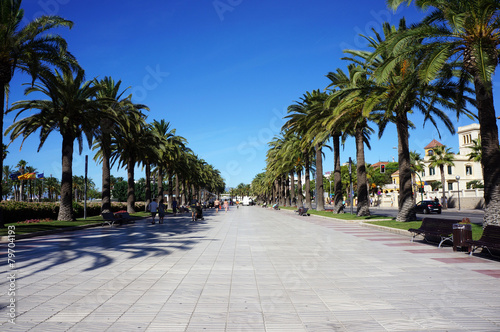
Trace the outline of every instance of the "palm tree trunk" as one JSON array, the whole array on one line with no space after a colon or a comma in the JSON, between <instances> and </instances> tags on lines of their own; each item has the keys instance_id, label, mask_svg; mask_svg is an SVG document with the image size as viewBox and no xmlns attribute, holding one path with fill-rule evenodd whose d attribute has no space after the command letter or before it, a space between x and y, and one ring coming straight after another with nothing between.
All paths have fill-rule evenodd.
<instances>
[{"instance_id":1,"label":"palm tree trunk","mask_svg":"<svg viewBox=\"0 0 500 332\"><path fill-rule=\"evenodd\" d=\"M333 135L334 159L334 213L343 213L343 195L341 175L340 151L340 135Z\"/></svg>"},{"instance_id":2,"label":"palm tree trunk","mask_svg":"<svg viewBox=\"0 0 500 332\"><path fill-rule=\"evenodd\" d=\"M485 205L483 226L490 225L498 225L500 218L500 154L497 122L493 100L491 83L487 87L480 77L476 74L474 80L480 128L480 133L482 148L482 162L484 181L484 197Z\"/></svg>"},{"instance_id":3,"label":"palm tree trunk","mask_svg":"<svg viewBox=\"0 0 500 332\"><path fill-rule=\"evenodd\" d=\"M175 197L178 202L178 204L180 204L179 199L179 192L180 194L179 187L179 177L177 173L175 176Z\"/></svg>"},{"instance_id":4,"label":"palm tree trunk","mask_svg":"<svg viewBox=\"0 0 500 332\"><path fill-rule=\"evenodd\" d=\"M135 188L134 173L135 161L131 158L129 158L127 164L128 187L127 194L127 212L130 213L135 213Z\"/></svg>"},{"instance_id":5,"label":"palm tree trunk","mask_svg":"<svg viewBox=\"0 0 500 332\"><path fill-rule=\"evenodd\" d=\"M72 206L72 165L73 149L74 137L67 134L63 134L62 151L62 166L61 189L61 197L59 211L58 216L58 220L65 221L69 221L74 220Z\"/></svg>"},{"instance_id":6,"label":"palm tree trunk","mask_svg":"<svg viewBox=\"0 0 500 332\"><path fill-rule=\"evenodd\" d=\"M105 213L111 212L111 176L110 167L111 143L111 138L110 134L112 125L112 121L107 118L101 119L102 135L102 157L103 161L102 168L102 192L101 199L102 197L101 211Z\"/></svg>"},{"instance_id":7,"label":"palm tree trunk","mask_svg":"<svg viewBox=\"0 0 500 332\"><path fill-rule=\"evenodd\" d=\"M364 151L363 132L363 128L356 128L355 138L356 142L357 160L357 193L358 197L357 212L357 216L370 216L369 205L369 201L367 183L366 168Z\"/></svg>"},{"instance_id":8,"label":"palm tree trunk","mask_svg":"<svg viewBox=\"0 0 500 332\"><path fill-rule=\"evenodd\" d=\"M316 210L319 211L323 211L325 210L324 203L324 195L323 176L322 153L322 149L320 145L316 145Z\"/></svg>"},{"instance_id":9,"label":"palm tree trunk","mask_svg":"<svg viewBox=\"0 0 500 332\"><path fill-rule=\"evenodd\" d=\"M299 207L303 207L304 203L303 202L302 183L302 172L300 169L297 173L298 181L297 196L297 206Z\"/></svg>"},{"instance_id":10,"label":"palm tree trunk","mask_svg":"<svg viewBox=\"0 0 500 332\"><path fill-rule=\"evenodd\" d=\"M173 185L173 177L172 172L168 172L169 175L168 180L168 208L171 209L172 209L173 194L174 190Z\"/></svg>"},{"instance_id":11,"label":"palm tree trunk","mask_svg":"<svg viewBox=\"0 0 500 332\"><path fill-rule=\"evenodd\" d=\"M442 207L443 209L447 209L447 199L444 198L446 197L445 194L446 191L445 186L446 182L445 180L444 165L440 165L439 167L441 175L442 191Z\"/></svg>"},{"instance_id":12,"label":"palm tree trunk","mask_svg":"<svg viewBox=\"0 0 500 332\"><path fill-rule=\"evenodd\" d=\"M312 209L311 199L310 188L310 164L309 157L307 152L306 152L302 155L304 156L305 164L305 192L306 190L305 196L306 202L305 207L309 209Z\"/></svg>"},{"instance_id":13,"label":"palm tree trunk","mask_svg":"<svg viewBox=\"0 0 500 332\"><path fill-rule=\"evenodd\" d=\"M295 182L294 171L291 171L290 174L290 206L292 206L296 203L295 200Z\"/></svg>"},{"instance_id":14,"label":"palm tree trunk","mask_svg":"<svg viewBox=\"0 0 500 332\"><path fill-rule=\"evenodd\" d=\"M412 197L411 180L411 168L409 148L409 139L407 111L405 110L402 112L398 112L396 116L396 123L398 139L398 151L399 171L400 187L398 203L399 205L399 211L396 220L398 221L405 222L413 220L416 220L416 216Z\"/></svg>"},{"instance_id":15,"label":"palm tree trunk","mask_svg":"<svg viewBox=\"0 0 500 332\"><path fill-rule=\"evenodd\" d=\"M157 197L155 197L155 201L156 199L158 203L162 203L163 201L164 192L163 183L163 169L160 167L158 167L158 172L157 176L158 176L157 180L157 184L158 188Z\"/></svg>"},{"instance_id":16,"label":"palm tree trunk","mask_svg":"<svg viewBox=\"0 0 500 332\"><path fill-rule=\"evenodd\" d=\"M148 160L147 162L146 160L145 171L146 182L145 187L145 211L147 211L148 207L151 202L151 196L152 192L151 187L151 166Z\"/></svg>"}]
</instances>

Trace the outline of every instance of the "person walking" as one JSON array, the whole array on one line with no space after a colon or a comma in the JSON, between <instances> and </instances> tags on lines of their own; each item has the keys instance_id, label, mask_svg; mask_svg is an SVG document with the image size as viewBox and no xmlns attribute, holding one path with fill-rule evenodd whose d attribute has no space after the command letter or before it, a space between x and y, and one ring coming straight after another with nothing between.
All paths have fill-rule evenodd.
<instances>
[{"instance_id":1,"label":"person walking","mask_svg":"<svg viewBox=\"0 0 500 332\"><path fill-rule=\"evenodd\" d=\"M173 215L176 216L177 210L177 202L175 198L173 198L172 205Z\"/></svg>"},{"instance_id":2,"label":"person walking","mask_svg":"<svg viewBox=\"0 0 500 332\"><path fill-rule=\"evenodd\" d=\"M217 214L218 213L220 206L220 202L217 198L214 202L214 206L216 210Z\"/></svg>"},{"instance_id":3,"label":"person walking","mask_svg":"<svg viewBox=\"0 0 500 332\"><path fill-rule=\"evenodd\" d=\"M157 204L156 200L152 200L149 204L148 207L148 211L150 211L152 218L152 224L155 224L155 219L157 212L158 206L158 202Z\"/></svg>"},{"instance_id":4,"label":"person walking","mask_svg":"<svg viewBox=\"0 0 500 332\"><path fill-rule=\"evenodd\" d=\"M158 206L159 224L163 224L164 219L165 215L165 206L163 202L160 202L160 204Z\"/></svg>"},{"instance_id":5,"label":"person walking","mask_svg":"<svg viewBox=\"0 0 500 332\"><path fill-rule=\"evenodd\" d=\"M227 199L225 199L224 203L224 207L226 214L229 208L229 203Z\"/></svg>"},{"instance_id":6,"label":"person walking","mask_svg":"<svg viewBox=\"0 0 500 332\"><path fill-rule=\"evenodd\" d=\"M190 203L191 210L192 214L192 221L195 221L195 215L197 212L197 205L198 201L196 197L196 195L194 195Z\"/></svg>"}]
</instances>

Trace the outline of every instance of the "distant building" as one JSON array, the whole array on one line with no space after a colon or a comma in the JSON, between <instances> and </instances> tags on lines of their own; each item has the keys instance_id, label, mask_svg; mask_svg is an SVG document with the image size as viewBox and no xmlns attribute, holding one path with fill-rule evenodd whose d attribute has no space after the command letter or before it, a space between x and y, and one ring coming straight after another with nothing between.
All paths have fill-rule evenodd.
<instances>
[{"instance_id":1,"label":"distant building","mask_svg":"<svg viewBox=\"0 0 500 332\"><path fill-rule=\"evenodd\" d=\"M458 129L459 149L459 153L454 155L453 166L444 166L445 178L445 190L452 191L452 190L465 189L467 182L474 181L483 181L482 171L482 167L480 163L469 160L468 154L472 152L473 141L479 139L479 132L480 128L479 124L471 124L471 125L460 127ZM438 167L430 167L430 159L433 154L433 148L444 145L434 139L424 148L425 152L424 161L424 169L421 173L421 178L424 183L424 191L432 191L431 186L431 182L441 181L441 175ZM457 176L460 177L457 185Z\"/></svg>"}]
</instances>

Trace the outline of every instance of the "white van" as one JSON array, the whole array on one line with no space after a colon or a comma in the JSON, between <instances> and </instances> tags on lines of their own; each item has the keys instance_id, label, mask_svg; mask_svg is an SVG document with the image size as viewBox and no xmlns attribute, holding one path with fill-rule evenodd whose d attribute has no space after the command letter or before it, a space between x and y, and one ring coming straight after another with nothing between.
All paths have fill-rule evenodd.
<instances>
[{"instance_id":1,"label":"white van","mask_svg":"<svg viewBox=\"0 0 500 332\"><path fill-rule=\"evenodd\" d=\"M242 201L242 205L245 206L249 206L251 203L251 199L247 196L245 196Z\"/></svg>"}]
</instances>

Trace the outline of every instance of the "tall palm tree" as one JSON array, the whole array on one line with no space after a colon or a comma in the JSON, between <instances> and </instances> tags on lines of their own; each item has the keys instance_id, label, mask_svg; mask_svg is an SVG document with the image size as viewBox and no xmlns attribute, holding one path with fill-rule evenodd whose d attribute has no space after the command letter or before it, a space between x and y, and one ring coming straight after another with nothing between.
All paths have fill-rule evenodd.
<instances>
[{"instance_id":1,"label":"tall palm tree","mask_svg":"<svg viewBox=\"0 0 500 332\"><path fill-rule=\"evenodd\" d=\"M429 160L430 162L429 167L439 167L441 175L442 192L442 196L443 208L447 208L447 201L445 198L446 184L445 179L445 175L444 166L454 166L454 155L451 151L451 148L447 148L444 146L437 146L433 148L433 153Z\"/></svg>"},{"instance_id":2,"label":"tall palm tree","mask_svg":"<svg viewBox=\"0 0 500 332\"><path fill-rule=\"evenodd\" d=\"M369 207L370 207L364 148L365 143L369 149L369 136L373 131L368 125L368 121L373 119L370 114L363 111L365 100L364 89L371 84L366 71L362 66L351 64L348 67L348 74L344 73L341 69L337 69L337 72L331 72L326 76L333 82L328 86L338 90L328 97L325 103L326 107L330 107L330 103L336 99L341 100L336 106L331 114L324 120L329 131L333 131L339 124L345 127L344 135L350 134L354 136L356 145L357 175L357 189L358 193L357 216L366 216L370 215Z\"/></svg>"},{"instance_id":3,"label":"tall palm tree","mask_svg":"<svg viewBox=\"0 0 500 332\"><path fill-rule=\"evenodd\" d=\"M135 213L135 165L143 159L144 155L144 150L151 146L151 141L146 133L147 131L147 125L145 121L145 116L141 111L144 109L148 110L147 106L139 104L133 104L131 103L127 105L125 112L121 113L119 117L119 123L117 127L119 130L117 134L113 139L111 145L111 155L110 159L113 166L115 162L118 162L118 167L127 167L127 213Z\"/></svg>"},{"instance_id":4,"label":"tall palm tree","mask_svg":"<svg viewBox=\"0 0 500 332\"><path fill-rule=\"evenodd\" d=\"M123 96L126 90L120 91L121 84L121 80L116 82L110 77L105 77L100 80L94 79L93 84L98 88L96 97L100 102L100 108L103 114L96 132L96 136L93 143L93 150L98 150L93 159L102 161L102 195L101 212L111 212L111 168L110 161L112 136L117 134L117 120L120 115L126 108L130 102L130 98L124 98Z\"/></svg>"},{"instance_id":5,"label":"tall palm tree","mask_svg":"<svg viewBox=\"0 0 500 332\"><path fill-rule=\"evenodd\" d=\"M474 83L475 97L480 127L480 135L482 146L482 162L485 188L484 193L485 205L484 224L498 224L500 219L500 156L498 130L493 98L493 74L499 64L500 26L500 2L495 0L450 0L446 1L436 0L415 0L416 6L423 9L433 9L418 28L411 30L393 43L401 45L400 41L411 37L425 40L424 46L427 55L419 75L428 82L432 81L449 62L459 58L461 62L460 82L466 82L470 80ZM396 8L403 3L410 4L412 0L388 0L389 7ZM399 53L413 51L404 47L398 47Z\"/></svg>"},{"instance_id":6,"label":"tall palm tree","mask_svg":"<svg viewBox=\"0 0 500 332\"><path fill-rule=\"evenodd\" d=\"M412 174L412 183L415 183L414 188L418 188L415 175L419 172L422 172L424 168L424 163L423 159L419 153L415 151L410 151L410 159ZM419 190L417 189L413 192L415 193L414 198L415 203L416 201L416 194ZM423 184L420 184L422 187L423 189Z\"/></svg>"},{"instance_id":7,"label":"tall palm tree","mask_svg":"<svg viewBox=\"0 0 500 332\"><path fill-rule=\"evenodd\" d=\"M374 51L346 51L364 63L374 83L366 92L366 101L364 105L364 113L375 113L379 129L379 137L381 137L388 123L395 123L398 137L398 151L399 177L400 181L398 221L409 221L415 219L414 204L412 196L409 138L409 129L414 127L408 116L416 109L424 115L424 125L428 120L437 128L436 118L440 120L451 133L455 132L453 124L442 108L454 110L458 116L464 114L473 116L465 107L470 98L461 94L460 91L469 91L464 81L456 82L452 80L452 74L453 66L447 66L434 81L428 82L422 78L420 73L424 56L423 52L408 53L406 57L395 54L402 45L395 45L393 40L411 30L406 27L406 22L402 18L398 28L390 26L387 22L383 24L383 36L374 31L375 37L365 37ZM422 39L414 39L403 47L414 50L422 45Z\"/></svg>"},{"instance_id":8,"label":"tall palm tree","mask_svg":"<svg viewBox=\"0 0 500 332\"><path fill-rule=\"evenodd\" d=\"M40 129L40 143L38 147L39 152L48 137L53 131L59 131L62 137L62 160L61 199L58 220L74 220L72 205L72 175L73 145L77 139L80 155L83 148L83 138L85 137L90 148L102 112L98 109L98 103L94 98L98 88L88 81L84 81L84 69L79 70L75 77L68 67L59 71L44 71L40 77L40 83L36 83L24 91L26 95L34 92L43 94L50 98L49 100L27 100L14 103L11 110L19 110L15 119L27 110L39 110L39 113L33 114L16 122L7 129L6 133L11 132L11 141L23 135L23 140Z\"/></svg>"},{"instance_id":9,"label":"tall palm tree","mask_svg":"<svg viewBox=\"0 0 500 332\"><path fill-rule=\"evenodd\" d=\"M42 16L29 22L24 26L20 26L24 18L24 11L21 7L21 0L10 0L0 2L0 127L3 132L3 122L6 91L13 76L17 70L30 74L35 80L41 70L45 69L47 65L72 62L76 63L72 55L66 52L67 46L63 38L58 35L46 33L61 27L72 28L72 22L57 16ZM0 155L3 155L3 135L0 135ZM3 219L0 212L0 226L3 226ZM0 162L0 172L2 172L3 158Z\"/></svg>"}]
</instances>

